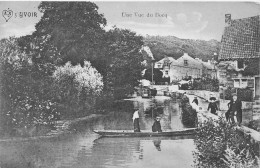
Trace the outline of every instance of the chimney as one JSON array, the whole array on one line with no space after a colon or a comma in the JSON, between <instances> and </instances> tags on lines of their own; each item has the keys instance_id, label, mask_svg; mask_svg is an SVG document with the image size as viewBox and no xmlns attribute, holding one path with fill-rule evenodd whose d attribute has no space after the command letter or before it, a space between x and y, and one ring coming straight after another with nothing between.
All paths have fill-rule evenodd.
<instances>
[{"instance_id":1,"label":"chimney","mask_svg":"<svg viewBox=\"0 0 260 168\"><path fill-rule=\"evenodd\" d=\"M231 23L231 14L225 14L225 23L226 25L230 25Z\"/></svg>"}]
</instances>

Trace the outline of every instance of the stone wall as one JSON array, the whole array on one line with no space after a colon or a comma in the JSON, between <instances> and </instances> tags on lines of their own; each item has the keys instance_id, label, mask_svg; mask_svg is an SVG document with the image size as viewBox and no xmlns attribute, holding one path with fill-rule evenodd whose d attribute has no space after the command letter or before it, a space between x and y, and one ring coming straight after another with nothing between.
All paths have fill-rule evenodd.
<instances>
[{"instance_id":1,"label":"stone wall","mask_svg":"<svg viewBox=\"0 0 260 168\"><path fill-rule=\"evenodd\" d=\"M226 100L220 99L220 101L218 102L220 102L219 106L220 110L222 110L227 111L228 109L228 104L230 101L231 100ZM242 101L242 109L244 110L248 110L253 109L253 102L248 102Z\"/></svg>"},{"instance_id":2,"label":"stone wall","mask_svg":"<svg viewBox=\"0 0 260 168\"><path fill-rule=\"evenodd\" d=\"M218 105L220 111L222 111L223 115L228 109L228 102L229 104L230 100L224 100L219 98L219 93L217 92L213 92L201 90L187 90L183 91L182 89L182 92L186 92L188 94L192 95L196 95L196 96L206 100L209 100L210 96L210 94L213 94L219 102ZM243 123L247 123L252 120L253 120L253 102L248 102L242 101L242 105ZM202 109L205 110L205 108ZM198 112L198 109L197 110Z\"/></svg>"},{"instance_id":3,"label":"stone wall","mask_svg":"<svg viewBox=\"0 0 260 168\"><path fill-rule=\"evenodd\" d=\"M219 100L219 94L218 92L214 92L203 90L182 90L188 94L196 95L197 96L203 99L208 100L209 100L211 94L215 97L216 97L217 100Z\"/></svg>"}]
</instances>

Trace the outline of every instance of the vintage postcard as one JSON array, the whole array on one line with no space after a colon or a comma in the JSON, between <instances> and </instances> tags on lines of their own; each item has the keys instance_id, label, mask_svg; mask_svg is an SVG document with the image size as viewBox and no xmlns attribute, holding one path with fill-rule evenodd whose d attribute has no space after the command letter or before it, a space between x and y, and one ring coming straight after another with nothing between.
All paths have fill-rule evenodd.
<instances>
[{"instance_id":1,"label":"vintage postcard","mask_svg":"<svg viewBox=\"0 0 260 168\"><path fill-rule=\"evenodd\" d=\"M0 168L138 168L257 168L260 164L260 28L260 3L255 1L161 1L0 1L0 164Z\"/></svg>"}]
</instances>

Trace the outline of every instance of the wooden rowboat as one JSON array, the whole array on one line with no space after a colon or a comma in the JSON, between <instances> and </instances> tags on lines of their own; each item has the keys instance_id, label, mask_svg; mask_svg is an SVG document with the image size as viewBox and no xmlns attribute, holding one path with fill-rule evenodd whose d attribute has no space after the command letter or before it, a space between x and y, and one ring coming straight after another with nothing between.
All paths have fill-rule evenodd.
<instances>
[{"instance_id":1,"label":"wooden rowboat","mask_svg":"<svg viewBox=\"0 0 260 168\"><path fill-rule=\"evenodd\" d=\"M191 135L195 134L195 132L196 128L191 128L187 129L173 131L159 132L141 131L143 132L134 132L130 130L95 130L92 132L94 132L102 136L107 137L153 137L172 136L176 136Z\"/></svg>"}]
</instances>

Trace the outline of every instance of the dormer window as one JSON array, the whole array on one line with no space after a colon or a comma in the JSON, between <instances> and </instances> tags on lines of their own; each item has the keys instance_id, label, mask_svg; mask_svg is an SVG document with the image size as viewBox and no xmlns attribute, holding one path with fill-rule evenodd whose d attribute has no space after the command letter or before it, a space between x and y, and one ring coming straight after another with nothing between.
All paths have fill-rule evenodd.
<instances>
[{"instance_id":1,"label":"dormer window","mask_svg":"<svg viewBox=\"0 0 260 168\"><path fill-rule=\"evenodd\" d=\"M184 60L184 65L187 66L188 66L188 60Z\"/></svg>"}]
</instances>

